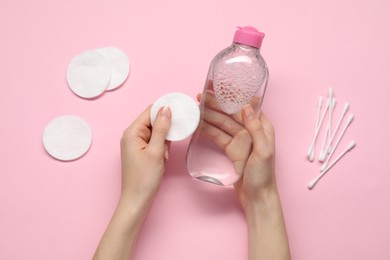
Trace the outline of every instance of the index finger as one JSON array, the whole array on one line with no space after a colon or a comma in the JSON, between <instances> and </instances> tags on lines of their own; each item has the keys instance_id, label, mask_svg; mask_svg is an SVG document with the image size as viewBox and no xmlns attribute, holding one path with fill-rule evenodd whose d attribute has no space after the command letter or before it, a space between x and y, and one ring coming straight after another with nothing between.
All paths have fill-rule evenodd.
<instances>
[{"instance_id":1,"label":"index finger","mask_svg":"<svg viewBox=\"0 0 390 260\"><path fill-rule=\"evenodd\" d=\"M206 91L201 95L200 99L202 103L206 107L219 112L224 113L220 107L219 103L214 94L208 91ZM253 110L258 111L260 107L262 98L257 96L255 96L250 100L249 104L252 106ZM229 115L229 116L239 123L243 124L242 114L239 112Z\"/></svg>"},{"instance_id":2,"label":"index finger","mask_svg":"<svg viewBox=\"0 0 390 260\"><path fill-rule=\"evenodd\" d=\"M147 141L150 139L151 129L150 131L151 127L150 115L151 105L149 105L130 125L125 131L124 135L128 135L136 138L140 138L139 137L145 141Z\"/></svg>"},{"instance_id":3,"label":"index finger","mask_svg":"<svg viewBox=\"0 0 390 260\"><path fill-rule=\"evenodd\" d=\"M150 105L134 120L133 124L140 124L146 127L150 128L151 126L150 114L151 108L152 105Z\"/></svg>"}]
</instances>

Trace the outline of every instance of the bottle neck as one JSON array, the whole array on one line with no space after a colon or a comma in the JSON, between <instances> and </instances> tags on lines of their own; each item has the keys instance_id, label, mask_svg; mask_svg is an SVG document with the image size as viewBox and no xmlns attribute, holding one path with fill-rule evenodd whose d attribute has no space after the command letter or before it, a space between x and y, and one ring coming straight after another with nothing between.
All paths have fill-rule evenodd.
<instances>
[{"instance_id":1,"label":"bottle neck","mask_svg":"<svg viewBox=\"0 0 390 260\"><path fill-rule=\"evenodd\" d=\"M254 47L247 45L239 43L233 42L232 45L233 46L236 48L238 48L243 51L248 52L258 53L259 52L259 48Z\"/></svg>"}]
</instances>

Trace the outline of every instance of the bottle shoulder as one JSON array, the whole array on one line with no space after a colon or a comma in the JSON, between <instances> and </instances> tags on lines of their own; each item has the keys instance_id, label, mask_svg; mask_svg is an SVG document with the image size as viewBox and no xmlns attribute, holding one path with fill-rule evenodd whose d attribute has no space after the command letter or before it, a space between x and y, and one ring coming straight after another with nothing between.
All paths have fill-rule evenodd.
<instances>
[{"instance_id":1,"label":"bottle shoulder","mask_svg":"<svg viewBox=\"0 0 390 260\"><path fill-rule=\"evenodd\" d=\"M266 68L266 63L264 59L260 54L259 49L241 44L237 44L233 43L232 45L224 49L217 54L213 59L210 66L215 66L218 64L224 63L225 65L232 64L236 65L240 63L252 65L253 63L257 63L261 66Z\"/></svg>"},{"instance_id":2,"label":"bottle shoulder","mask_svg":"<svg viewBox=\"0 0 390 260\"><path fill-rule=\"evenodd\" d=\"M244 76L250 78L256 77L261 81L268 78L269 74L267 65L265 61L261 55L259 49L252 47L244 45L238 44L233 43L232 45L224 49L217 54L211 62L207 76L207 80L213 80L220 75L237 75Z\"/></svg>"}]
</instances>

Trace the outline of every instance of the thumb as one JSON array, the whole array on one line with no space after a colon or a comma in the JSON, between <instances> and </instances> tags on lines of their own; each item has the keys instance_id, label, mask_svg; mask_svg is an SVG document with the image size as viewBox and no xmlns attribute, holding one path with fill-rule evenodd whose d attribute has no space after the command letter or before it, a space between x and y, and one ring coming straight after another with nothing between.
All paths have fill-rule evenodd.
<instances>
[{"instance_id":1,"label":"thumb","mask_svg":"<svg viewBox=\"0 0 390 260\"><path fill-rule=\"evenodd\" d=\"M165 140L167 136L171 123L171 112L169 108L170 107L162 107L158 112L156 119L153 125L152 132L150 140L149 145L156 149L160 149L162 153L164 150Z\"/></svg>"},{"instance_id":2,"label":"thumb","mask_svg":"<svg viewBox=\"0 0 390 260\"><path fill-rule=\"evenodd\" d=\"M242 113L245 127L251 135L254 147L254 151L260 149L263 145L265 139L265 135L263 125L259 119L257 117L251 105L249 104L248 104L243 107Z\"/></svg>"}]
</instances>

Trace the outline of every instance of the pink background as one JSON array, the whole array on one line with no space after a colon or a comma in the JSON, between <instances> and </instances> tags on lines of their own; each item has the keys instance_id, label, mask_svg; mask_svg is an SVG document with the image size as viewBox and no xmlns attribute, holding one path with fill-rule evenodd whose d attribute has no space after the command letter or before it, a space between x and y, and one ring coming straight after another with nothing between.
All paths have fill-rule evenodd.
<instances>
[{"instance_id":1,"label":"pink background","mask_svg":"<svg viewBox=\"0 0 390 260\"><path fill-rule=\"evenodd\" d=\"M0 5L0 73L1 77L0 114L0 259L90 259L111 216L119 196L120 176L119 141L123 131L144 108L165 93L175 91L194 96L202 90L209 63L217 52L230 44L236 25L254 25L267 34L261 51L268 64L271 77L263 109L275 126L277 134L277 179L282 200L293 258L306 260L353 259L390 259L390 204L389 136L390 86L390 2L385 0L340 0L206 1L180 1L68 0L2 1ZM188 140L172 144L171 157L163 184L140 236L134 259L247 259L246 222L232 190L216 187L193 180L186 172L184 161ZM353 139L357 140L358 146L328 173L311 192L305 187L319 172L319 163L308 163L305 156L313 134L317 99L319 95L326 95L329 86L333 86L338 102L335 112L337 118L345 102L349 101L356 117L335 155L339 153ZM71 58L82 51L114 45L126 52L132 64L131 76L122 87L91 101L80 99L69 90L65 78L67 66ZM74 114L86 119L93 131L93 143L89 152L81 159L65 163L51 158L42 147L42 134L47 122L62 114Z\"/></svg>"}]
</instances>

